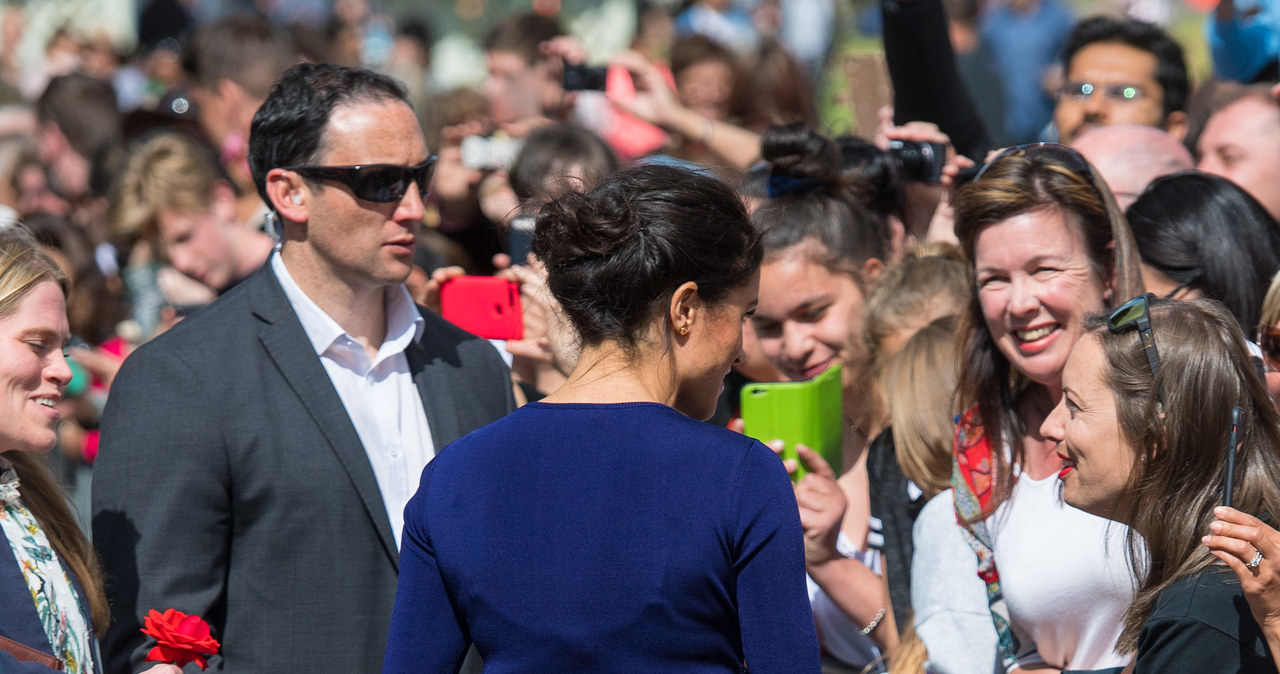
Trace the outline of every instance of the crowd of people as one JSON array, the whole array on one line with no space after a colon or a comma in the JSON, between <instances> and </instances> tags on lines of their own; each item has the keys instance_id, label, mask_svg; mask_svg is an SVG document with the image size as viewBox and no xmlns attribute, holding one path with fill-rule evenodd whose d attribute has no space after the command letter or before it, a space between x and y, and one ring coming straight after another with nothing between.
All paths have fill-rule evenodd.
<instances>
[{"instance_id":1,"label":"crowd of people","mask_svg":"<svg viewBox=\"0 0 1280 674\"><path fill-rule=\"evenodd\" d=\"M483 41L488 76L479 86L439 91L428 78L431 31L419 21L390 22L359 2L340 2L322 29L246 13L198 22L181 1L147 3L134 57L116 59L60 30L39 73L20 72L0 49L0 526L0 672L194 672L157 643L149 614L173 609L208 623L208 665L234 672L683 671L955 673L1280 671L1280 279L1280 28L1270 14L1224 2L1203 19L1214 73L1197 79L1165 28L1130 16L1076 17L1056 0L882 0L883 48L894 97L871 138L830 135L819 118L815 84L831 35L793 23L832 15L834 3L818 0L690 0L677 7L639 1L633 45L598 63L547 9L502 17ZM469 276L496 277L520 299L518 336L484 339L444 319L443 297ZM789 427L837 429L835 442L762 435L751 411L776 392Z\"/></svg>"}]
</instances>

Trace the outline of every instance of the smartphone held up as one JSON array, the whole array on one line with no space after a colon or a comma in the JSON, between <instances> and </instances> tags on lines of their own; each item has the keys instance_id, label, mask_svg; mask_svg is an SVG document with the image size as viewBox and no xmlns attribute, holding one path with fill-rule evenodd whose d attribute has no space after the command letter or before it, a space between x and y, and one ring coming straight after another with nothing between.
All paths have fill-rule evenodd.
<instances>
[{"instance_id":1,"label":"smartphone held up","mask_svg":"<svg viewBox=\"0 0 1280 674\"><path fill-rule=\"evenodd\" d=\"M519 286L514 282L503 278L483 276L461 276L445 282L440 289L441 314L445 319L469 332L486 339L517 340L523 338L523 322Z\"/></svg>"},{"instance_id":2,"label":"smartphone held up","mask_svg":"<svg viewBox=\"0 0 1280 674\"><path fill-rule=\"evenodd\" d=\"M796 444L802 444L818 453L828 462L837 474L841 472L843 441L843 403L841 367L838 363L808 381L748 384L741 390L741 410L745 434L766 443L776 440L784 441L783 459L798 459ZM802 461L794 477L798 482L807 472Z\"/></svg>"}]
</instances>

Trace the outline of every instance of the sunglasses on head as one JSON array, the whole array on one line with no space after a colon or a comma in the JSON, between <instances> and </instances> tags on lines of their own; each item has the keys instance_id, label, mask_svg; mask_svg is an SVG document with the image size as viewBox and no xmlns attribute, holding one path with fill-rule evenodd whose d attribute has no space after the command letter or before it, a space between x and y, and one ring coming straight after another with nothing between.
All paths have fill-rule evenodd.
<instances>
[{"instance_id":1,"label":"sunglasses on head","mask_svg":"<svg viewBox=\"0 0 1280 674\"><path fill-rule=\"evenodd\" d=\"M1162 299L1170 300L1175 298L1180 293L1198 279L1198 273L1192 273L1189 277L1182 281L1169 292L1162 297Z\"/></svg>"},{"instance_id":2,"label":"sunglasses on head","mask_svg":"<svg viewBox=\"0 0 1280 674\"><path fill-rule=\"evenodd\" d=\"M383 203L400 201L405 196L411 184L416 184L420 194L424 199L428 194L437 157L433 155L421 164L414 166L404 166L385 164L342 166L285 166L281 168L315 179L336 181L349 187L354 195L363 200Z\"/></svg>"},{"instance_id":3,"label":"sunglasses on head","mask_svg":"<svg viewBox=\"0 0 1280 674\"><path fill-rule=\"evenodd\" d=\"M1132 329L1137 329L1140 335L1143 348L1154 379L1160 370L1160 361L1150 321L1149 305L1150 301L1156 299L1152 293L1145 293L1126 302L1115 309L1108 317L1106 323L1110 332L1114 334L1122 333Z\"/></svg>"},{"instance_id":4,"label":"sunglasses on head","mask_svg":"<svg viewBox=\"0 0 1280 674\"><path fill-rule=\"evenodd\" d=\"M990 167L1007 156L1021 155L1030 158L1046 157L1061 164L1087 181L1092 182L1093 175L1088 162L1079 152L1067 146L1058 143L1040 142L1034 142L1015 146L1007 148L985 163L973 178L973 182L980 180Z\"/></svg>"}]
</instances>

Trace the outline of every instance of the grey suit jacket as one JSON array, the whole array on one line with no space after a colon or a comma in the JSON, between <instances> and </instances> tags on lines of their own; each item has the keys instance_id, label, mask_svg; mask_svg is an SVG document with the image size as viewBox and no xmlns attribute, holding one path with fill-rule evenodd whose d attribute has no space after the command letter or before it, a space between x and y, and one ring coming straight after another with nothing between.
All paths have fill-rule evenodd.
<instances>
[{"instance_id":1,"label":"grey suit jacket","mask_svg":"<svg viewBox=\"0 0 1280 674\"><path fill-rule=\"evenodd\" d=\"M268 264L226 295L129 356L115 380L103 418L101 448L93 473L93 539L104 563L113 622L102 642L108 672L138 671L146 652L140 622L150 609L174 608L206 617L222 644L222 657L211 660L211 669L222 671L379 672L396 586L399 555L374 475L352 423ZM408 348L407 355L437 449L515 408L509 373L492 346L422 309L426 324L422 339Z\"/></svg>"}]
</instances>

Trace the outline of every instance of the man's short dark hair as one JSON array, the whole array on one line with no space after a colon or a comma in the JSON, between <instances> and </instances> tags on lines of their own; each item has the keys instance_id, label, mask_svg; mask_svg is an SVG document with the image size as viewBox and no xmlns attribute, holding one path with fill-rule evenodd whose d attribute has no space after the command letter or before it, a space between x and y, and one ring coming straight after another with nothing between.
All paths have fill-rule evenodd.
<instances>
[{"instance_id":1,"label":"man's short dark hair","mask_svg":"<svg viewBox=\"0 0 1280 674\"><path fill-rule=\"evenodd\" d=\"M369 70L328 64L303 63L293 66L283 73L252 119L249 142L249 164L256 188L266 204L272 205L266 193L266 175L271 169L282 166L311 164L317 160L327 123L334 109L344 105L398 101L408 104L405 87L394 79Z\"/></svg>"},{"instance_id":2,"label":"man's short dark hair","mask_svg":"<svg viewBox=\"0 0 1280 674\"><path fill-rule=\"evenodd\" d=\"M92 161L108 148L122 142L123 124L114 87L110 82L80 73L54 77L34 105L40 123L54 123L66 138L72 149L81 156Z\"/></svg>"},{"instance_id":3,"label":"man's short dark hair","mask_svg":"<svg viewBox=\"0 0 1280 674\"><path fill-rule=\"evenodd\" d=\"M1132 19L1118 19L1102 16L1096 16L1078 22L1067 37L1063 51L1063 61L1068 70L1076 53L1088 45L1096 43L1112 43L1121 44L1153 54L1157 61L1155 79L1163 91L1162 111L1165 118L1174 111L1185 111L1190 87L1182 48L1160 28L1152 24Z\"/></svg>"},{"instance_id":4,"label":"man's short dark hair","mask_svg":"<svg viewBox=\"0 0 1280 674\"><path fill-rule=\"evenodd\" d=\"M264 17L250 14L229 16L198 28L192 36L183 55L183 67L198 86L213 90L220 79L229 79L255 98L265 97L277 76L299 60L297 47L288 31L273 24Z\"/></svg>"},{"instance_id":5,"label":"man's short dark hair","mask_svg":"<svg viewBox=\"0 0 1280 674\"><path fill-rule=\"evenodd\" d=\"M544 42L565 34L557 20L534 13L510 15L493 28L486 39L484 45L485 51L503 51L517 53L531 66L544 59L539 46Z\"/></svg>"}]
</instances>

